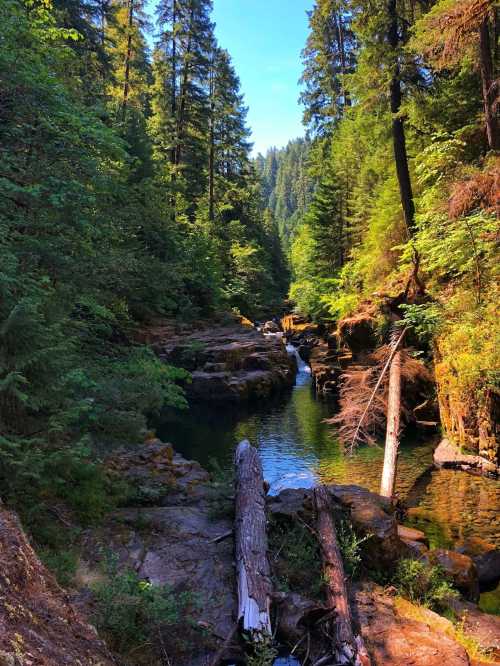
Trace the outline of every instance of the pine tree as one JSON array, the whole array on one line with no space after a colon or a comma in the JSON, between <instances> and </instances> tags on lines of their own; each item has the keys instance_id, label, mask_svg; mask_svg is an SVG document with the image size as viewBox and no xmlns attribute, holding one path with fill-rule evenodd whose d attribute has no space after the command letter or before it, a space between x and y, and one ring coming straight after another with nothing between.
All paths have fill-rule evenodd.
<instances>
[{"instance_id":1,"label":"pine tree","mask_svg":"<svg viewBox=\"0 0 500 666\"><path fill-rule=\"evenodd\" d=\"M345 108L351 106L351 95L348 89L348 76L353 70L355 62L355 52L356 46L354 34L351 28L352 10L346 0L317 0L313 9L309 14L309 24L310 32L302 56L304 68L301 82L306 87L299 99L305 107L304 122L315 136L323 136L330 133L333 125L342 117Z\"/></svg>"}]
</instances>

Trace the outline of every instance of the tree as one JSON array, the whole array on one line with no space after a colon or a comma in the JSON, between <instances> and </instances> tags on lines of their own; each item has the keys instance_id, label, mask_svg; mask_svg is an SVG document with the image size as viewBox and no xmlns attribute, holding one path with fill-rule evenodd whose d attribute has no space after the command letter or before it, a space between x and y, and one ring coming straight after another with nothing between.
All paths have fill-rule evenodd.
<instances>
[{"instance_id":1,"label":"tree","mask_svg":"<svg viewBox=\"0 0 500 666\"><path fill-rule=\"evenodd\" d=\"M480 71L486 132L489 148L495 150L500 149L500 133L497 110L499 93L498 80L495 75L495 64L498 60L495 38L498 32L498 7L490 0L462 0L452 3L447 0L440 0L429 13L420 19L415 28L415 36L411 43L415 50L422 52L427 61L437 70L455 68L469 56L478 62Z\"/></svg>"},{"instance_id":2,"label":"tree","mask_svg":"<svg viewBox=\"0 0 500 666\"><path fill-rule=\"evenodd\" d=\"M323 136L330 133L333 125L342 117L345 108L351 105L351 96L348 90L348 75L352 73L355 62L354 55L356 46L353 32L350 25L352 18L352 11L348 3L343 0L317 0L312 11L308 12L310 32L302 56L304 67L301 83L305 85L305 90L301 95L300 100L305 107L304 122L315 136Z\"/></svg>"}]
</instances>

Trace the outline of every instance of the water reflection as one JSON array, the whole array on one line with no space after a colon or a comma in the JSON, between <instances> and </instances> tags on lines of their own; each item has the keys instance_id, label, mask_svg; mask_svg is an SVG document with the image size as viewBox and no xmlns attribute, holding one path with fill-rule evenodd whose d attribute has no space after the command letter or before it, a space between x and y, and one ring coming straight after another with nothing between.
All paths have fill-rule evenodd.
<instances>
[{"instance_id":1,"label":"water reflection","mask_svg":"<svg viewBox=\"0 0 500 666\"><path fill-rule=\"evenodd\" d=\"M248 411L229 407L193 407L187 414L167 412L157 427L158 435L165 441L170 441L179 452L207 466L213 458L223 467L231 466L235 444L245 437L259 448L265 477L271 485L271 493L276 493L286 487L309 487L318 481L359 484L378 492L383 461L383 448L361 446L353 456L346 457L330 428L322 421L333 412L333 405L314 399L309 369L302 362L293 391ZM433 532L434 545L444 546L467 535L476 534L500 545L500 527L498 521L498 508L500 504L500 485L495 481L448 470L428 472L432 461L432 442L420 443L408 439L402 442L399 457L397 491L400 497L407 497L411 506L420 507L426 522L426 530Z\"/></svg>"}]
</instances>

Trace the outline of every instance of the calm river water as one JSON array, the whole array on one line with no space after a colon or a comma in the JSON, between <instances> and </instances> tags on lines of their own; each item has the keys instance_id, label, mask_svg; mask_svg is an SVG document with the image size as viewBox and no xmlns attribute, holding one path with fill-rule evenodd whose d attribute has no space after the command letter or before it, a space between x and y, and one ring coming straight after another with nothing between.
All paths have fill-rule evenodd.
<instances>
[{"instance_id":1,"label":"calm river water","mask_svg":"<svg viewBox=\"0 0 500 666\"><path fill-rule=\"evenodd\" d=\"M362 446L353 456L345 456L333 430L322 421L333 413L333 405L316 399L312 390L310 369L301 360L294 388L287 394L245 410L227 406L193 407L186 413L166 414L156 429L161 440L171 442L181 454L209 467L213 460L223 468L231 465L235 444L245 437L259 448L265 476L271 486L271 494L287 487L310 487L319 480L344 484L351 483L361 485L378 492L383 459L383 448ZM406 438L400 446L397 493L410 505L421 509L417 524L428 534L432 546L446 547L469 535L476 535L500 546L500 482L449 470L431 470L433 442Z\"/></svg>"}]
</instances>

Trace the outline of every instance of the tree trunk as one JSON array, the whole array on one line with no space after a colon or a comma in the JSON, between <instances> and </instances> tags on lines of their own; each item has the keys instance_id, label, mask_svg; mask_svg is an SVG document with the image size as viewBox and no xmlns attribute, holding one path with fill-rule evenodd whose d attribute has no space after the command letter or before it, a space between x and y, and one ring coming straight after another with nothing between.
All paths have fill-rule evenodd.
<instances>
[{"instance_id":1,"label":"tree trunk","mask_svg":"<svg viewBox=\"0 0 500 666\"><path fill-rule=\"evenodd\" d=\"M122 122L125 122L126 118L126 114L129 92L130 68L130 64L132 52L132 30L133 22L134 0L129 0L128 28L127 48L125 62L125 72L123 93L122 112Z\"/></svg>"},{"instance_id":2,"label":"tree trunk","mask_svg":"<svg viewBox=\"0 0 500 666\"><path fill-rule=\"evenodd\" d=\"M256 640L271 634L270 607L272 589L270 567L267 555L268 549L266 527L264 482L261 463L257 451L247 440L243 440L237 447L235 458L236 474L235 527L236 564L238 587L238 621L241 621L243 631L248 632Z\"/></svg>"},{"instance_id":3,"label":"tree trunk","mask_svg":"<svg viewBox=\"0 0 500 666\"><path fill-rule=\"evenodd\" d=\"M190 60L193 38L194 6L192 2L189 21L188 34L188 40L185 54L184 55L184 62L182 80L179 93L180 99L176 127L175 166L181 165L185 114L187 102L187 87L189 82L190 68Z\"/></svg>"},{"instance_id":4,"label":"tree trunk","mask_svg":"<svg viewBox=\"0 0 500 666\"><path fill-rule=\"evenodd\" d=\"M215 114L215 73L214 69L215 65L213 55L211 64L209 77L210 97L209 138L210 145L209 146L209 218L210 222L214 222L214 191L215 169L215 138L214 134Z\"/></svg>"},{"instance_id":5,"label":"tree trunk","mask_svg":"<svg viewBox=\"0 0 500 666\"><path fill-rule=\"evenodd\" d=\"M414 234L415 219L415 212L406 145L404 125L403 119L399 117L402 99L399 62L395 61L394 70L390 86L390 105L392 117L392 132L395 163L405 224L410 236ZM388 40L396 58L400 40L398 30L397 7L396 0L389 0L387 7L390 20L388 35Z\"/></svg>"},{"instance_id":6,"label":"tree trunk","mask_svg":"<svg viewBox=\"0 0 500 666\"><path fill-rule=\"evenodd\" d=\"M177 75L177 44L175 31L175 27L177 20L177 0L173 0L172 11L172 45L171 68L171 116L173 121L175 121L177 113L177 101L176 97ZM175 165L176 153L175 140L171 150L170 160L172 165ZM175 173L174 171L173 179L175 180Z\"/></svg>"},{"instance_id":7,"label":"tree trunk","mask_svg":"<svg viewBox=\"0 0 500 666\"><path fill-rule=\"evenodd\" d=\"M489 18L486 17L480 27L480 65L482 88L482 92L484 108L487 138L490 149L495 150L500 150L500 136L498 119L494 109L495 93L493 64L491 50L491 46L489 26Z\"/></svg>"},{"instance_id":8,"label":"tree trunk","mask_svg":"<svg viewBox=\"0 0 500 666\"><path fill-rule=\"evenodd\" d=\"M333 656L336 664L341 665L370 666L370 659L360 636L355 636L353 631L351 614L343 564L337 539L334 522L331 511L331 503L328 491L324 486L315 487L314 494L317 517L317 529L320 542L326 586L327 605L334 613L330 623L333 635Z\"/></svg>"},{"instance_id":9,"label":"tree trunk","mask_svg":"<svg viewBox=\"0 0 500 666\"><path fill-rule=\"evenodd\" d=\"M387 423L384 462L381 482L380 493L382 496L392 498L394 495L399 439L401 400L401 353L399 350L394 356L391 364L389 378L389 390L387 414Z\"/></svg>"}]
</instances>

